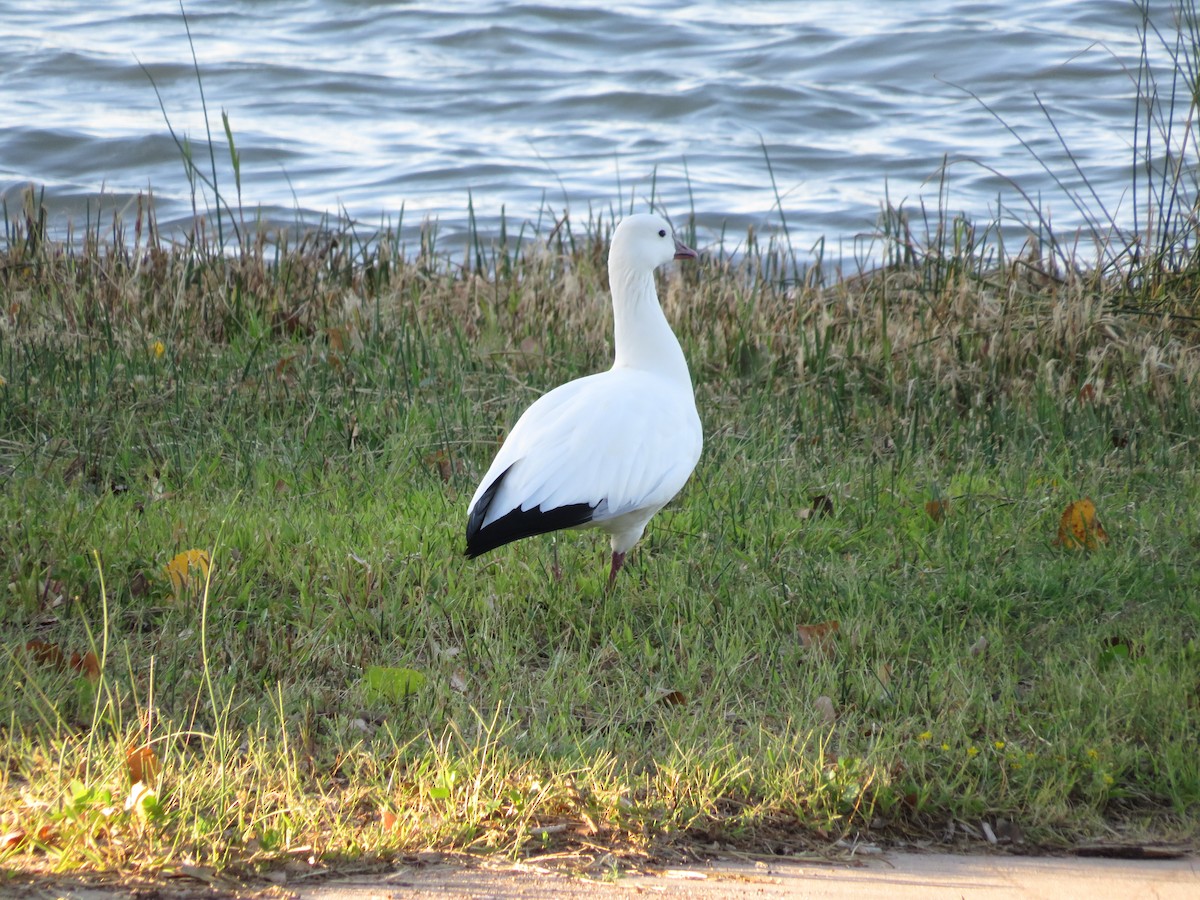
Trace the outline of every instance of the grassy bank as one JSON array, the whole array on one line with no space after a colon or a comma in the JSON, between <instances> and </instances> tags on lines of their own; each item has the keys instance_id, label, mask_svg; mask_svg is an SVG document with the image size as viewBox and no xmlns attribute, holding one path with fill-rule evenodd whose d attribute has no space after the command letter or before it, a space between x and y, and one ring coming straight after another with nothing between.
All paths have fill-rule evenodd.
<instances>
[{"instance_id":1,"label":"grassy bank","mask_svg":"<svg viewBox=\"0 0 1200 900\"><path fill-rule=\"evenodd\" d=\"M718 253L663 279L664 304L690 359L708 444L686 492L655 520L611 596L604 595L606 543L592 534L530 540L470 563L461 557L466 502L508 424L543 389L608 364L610 319L603 263L609 222L566 223L550 236L483 246L454 261L344 232L287 246L265 235L231 255L165 244L151 228L67 247L45 239L33 204L10 220L0 274L0 561L5 593L0 608L0 859L9 870L90 867L140 872L332 868L424 848L554 854L603 867L674 845L784 851L843 839L1060 846L1091 839L1195 840L1200 796L1200 526L1200 364L1193 295L1168 291L1169 309L1142 291L1152 281L1074 270L1031 257L997 266L963 223L898 243L892 265L826 286L789 281L783 249L753 243L737 261ZM1058 542L1064 507L1088 496L1109 539Z\"/></svg>"}]
</instances>

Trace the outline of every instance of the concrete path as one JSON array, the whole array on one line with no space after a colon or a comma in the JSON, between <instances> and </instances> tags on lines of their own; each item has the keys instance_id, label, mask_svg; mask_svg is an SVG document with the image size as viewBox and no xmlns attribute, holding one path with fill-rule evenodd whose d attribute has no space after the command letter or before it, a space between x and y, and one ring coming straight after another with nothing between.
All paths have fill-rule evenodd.
<instances>
[{"instance_id":1,"label":"concrete path","mask_svg":"<svg viewBox=\"0 0 1200 900\"><path fill-rule=\"evenodd\" d=\"M475 865L431 860L385 873L319 880L302 871L275 873L281 882L268 887L251 887L200 876L167 878L153 884L111 885L74 881L70 878L0 883L0 896L36 900L115 900L132 896L148 900L416 900L438 897L468 900L624 900L631 898L697 898L701 900L802 897L823 900L978 898L989 900L1008 898L1059 900L1139 900L1145 898L1200 900L1200 857L1136 860L901 853L889 852L838 862L811 860L757 862L732 859L661 870L652 875L623 876L609 880L589 881L533 865Z\"/></svg>"},{"instance_id":2,"label":"concrete path","mask_svg":"<svg viewBox=\"0 0 1200 900\"><path fill-rule=\"evenodd\" d=\"M1200 900L1200 859L1130 860L933 854L887 853L847 863L725 861L666 870L662 874L621 877L613 881L590 882L535 868L467 868L442 864L399 870L386 876L285 887L281 893L302 900L405 900L436 897L511 900L606 900L631 897L730 900L734 898L887 898L932 900L936 898L1043 898L1047 900L1161 898Z\"/></svg>"}]
</instances>

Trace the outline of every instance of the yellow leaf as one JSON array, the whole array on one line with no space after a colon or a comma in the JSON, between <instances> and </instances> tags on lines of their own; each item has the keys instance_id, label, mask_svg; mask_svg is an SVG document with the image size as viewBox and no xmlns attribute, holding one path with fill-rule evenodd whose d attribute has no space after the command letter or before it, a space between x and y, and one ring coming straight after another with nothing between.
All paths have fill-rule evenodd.
<instances>
[{"instance_id":1,"label":"yellow leaf","mask_svg":"<svg viewBox=\"0 0 1200 900\"><path fill-rule=\"evenodd\" d=\"M166 565L166 572L177 595L193 585L190 573L192 569L197 569L205 580L208 576L210 567L210 557L206 551L198 549L191 549L178 554Z\"/></svg>"},{"instance_id":2,"label":"yellow leaf","mask_svg":"<svg viewBox=\"0 0 1200 900\"><path fill-rule=\"evenodd\" d=\"M1084 498L1067 505L1061 517L1058 532L1058 536L1054 543L1072 549L1097 549L1100 545L1109 543L1109 538L1098 519L1095 507L1090 498Z\"/></svg>"}]
</instances>

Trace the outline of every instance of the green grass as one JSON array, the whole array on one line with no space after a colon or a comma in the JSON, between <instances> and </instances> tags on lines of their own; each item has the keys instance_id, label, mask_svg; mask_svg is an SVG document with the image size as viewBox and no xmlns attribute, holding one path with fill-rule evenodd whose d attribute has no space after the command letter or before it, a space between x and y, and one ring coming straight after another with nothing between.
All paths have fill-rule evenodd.
<instances>
[{"instance_id":1,"label":"green grass","mask_svg":"<svg viewBox=\"0 0 1200 900\"><path fill-rule=\"evenodd\" d=\"M602 263L606 222L556 233L551 253L493 248L477 272L344 234L339 255L258 244L233 257L171 250L146 237L133 254L97 238L76 252L22 231L33 218L10 223L0 358L0 570L4 571L0 793L5 866L144 871L195 863L249 873L296 857L329 867L428 847L512 853L645 854L674 842L781 850L842 839L925 840L1013 821L1028 846L1059 846L1105 836L1194 841L1199 805L1200 509L1198 363L1188 320L1113 316L1114 294L1090 276L1057 281L926 247L915 261L837 285L800 287L760 276L780 260L710 261L663 282L663 295L692 363L708 445L684 494L656 519L609 596L604 541L588 533L529 540L470 563L461 557L466 502L506 426L543 389L606 364L608 313ZM1062 508L1085 494L1094 500L1112 541L1092 553L1054 546ZM152 799L131 806L127 750L149 742L162 765ZM25 651L33 639L101 658L98 681ZM191 548L212 554L211 578L173 586L165 565ZM425 679L391 690L370 687L369 667L413 670ZM841 627L828 650L804 646L796 627L836 620ZM940 525L924 509L935 498L951 503Z\"/></svg>"}]
</instances>

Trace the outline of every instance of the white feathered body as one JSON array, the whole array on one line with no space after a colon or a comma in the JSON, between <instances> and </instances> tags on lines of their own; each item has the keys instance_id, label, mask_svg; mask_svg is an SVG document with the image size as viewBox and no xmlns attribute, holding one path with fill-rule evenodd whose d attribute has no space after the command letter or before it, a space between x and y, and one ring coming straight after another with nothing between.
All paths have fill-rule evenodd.
<instances>
[{"instance_id":1,"label":"white feathered body","mask_svg":"<svg viewBox=\"0 0 1200 900\"><path fill-rule=\"evenodd\" d=\"M614 552L625 553L637 542L650 518L681 490L699 459L704 439L690 384L683 388L657 373L626 369L614 369L566 383L539 398L518 420L471 500L473 509L489 485L508 470L479 527L485 528L512 510L547 510L583 503L594 508L590 520L576 527L598 527L611 534Z\"/></svg>"}]
</instances>

